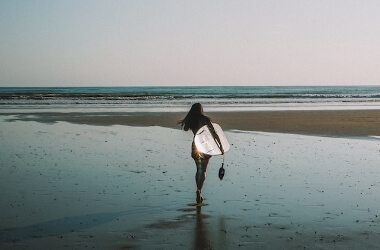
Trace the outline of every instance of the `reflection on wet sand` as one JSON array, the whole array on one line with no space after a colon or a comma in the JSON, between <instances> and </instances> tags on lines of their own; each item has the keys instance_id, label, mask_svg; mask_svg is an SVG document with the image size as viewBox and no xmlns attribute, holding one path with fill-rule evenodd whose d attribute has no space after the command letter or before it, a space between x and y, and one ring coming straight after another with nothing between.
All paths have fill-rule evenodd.
<instances>
[{"instance_id":1,"label":"reflection on wet sand","mask_svg":"<svg viewBox=\"0 0 380 250\"><path fill-rule=\"evenodd\" d=\"M222 216L210 216L210 211L203 206L197 206L193 204L188 204L192 207L178 210L183 213L177 217L163 218L153 223L146 225L147 230L143 230L150 236L139 236L143 238L159 239L160 240L144 241L145 246L157 246L157 244L170 246L172 248L177 246L183 249L228 249L228 235L226 221L226 217Z\"/></svg>"},{"instance_id":2,"label":"reflection on wet sand","mask_svg":"<svg viewBox=\"0 0 380 250\"><path fill-rule=\"evenodd\" d=\"M202 213L201 210L202 206L197 206L196 209L196 215L195 219L196 225L195 223L194 238L194 242L193 249L197 250L198 249L212 249L211 241L210 241L207 227L207 223L205 223L205 217Z\"/></svg>"},{"instance_id":3,"label":"reflection on wet sand","mask_svg":"<svg viewBox=\"0 0 380 250\"><path fill-rule=\"evenodd\" d=\"M225 216L211 217L208 215L202 214L202 206L197 206L196 209L195 223L194 234L194 238L193 249L226 249L228 244L227 243L227 234ZM215 225L216 227L210 229L208 225ZM218 222L214 221L217 219L218 217Z\"/></svg>"}]
</instances>

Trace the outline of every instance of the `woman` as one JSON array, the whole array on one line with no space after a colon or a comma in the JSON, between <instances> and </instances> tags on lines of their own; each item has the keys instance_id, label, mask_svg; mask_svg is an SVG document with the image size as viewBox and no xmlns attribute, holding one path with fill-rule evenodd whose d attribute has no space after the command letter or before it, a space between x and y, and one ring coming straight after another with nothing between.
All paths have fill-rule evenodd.
<instances>
[{"instance_id":1,"label":"woman","mask_svg":"<svg viewBox=\"0 0 380 250\"><path fill-rule=\"evenodd\" d=\"M195 135L199 129L205 125L207 125L215 139L217 140L221 146L220 140L218 136L215 132L211 122L210 118L204 115L203 108L200 102L192 105L191 109L183 120L179 122L184 130L188 131L190 128L194 135ZM198 151L193 140L192 146L192 150L191 155L195 162L197 170L195 177L197 186L196 199L197 203L201 203L204 199L201 193L206 176L207 167L211 156Z\"/></svg>"}]
</instances>

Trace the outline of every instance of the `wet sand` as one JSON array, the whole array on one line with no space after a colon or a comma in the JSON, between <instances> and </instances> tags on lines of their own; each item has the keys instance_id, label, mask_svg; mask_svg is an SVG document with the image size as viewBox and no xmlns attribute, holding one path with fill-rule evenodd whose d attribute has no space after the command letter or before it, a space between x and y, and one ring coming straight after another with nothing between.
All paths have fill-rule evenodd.
<instances>
[{"instance_id":1,"label":"wet sand","mask_svg":"<svg viewBox=\"0 0 380 250\"><path fill-rule=\"evenodd\" d=\"M308 130L311 134L339 136L339 138L304 135L305 131L292 129L288 134L242 130L240 119L246 121L263 120L264 113L208 114L224 127L230 129L225 133L232 146L225 159L226 176L221 182L218 178L218 170L222 162L222 157L212 157L203 193L206 199L203 206L195 206L195 167L190 155L192 134L178 129L172 122L182 118L183 114L156 114L133 116L124 113L90 114L61 113L12 115L1 116L0 144L5 145L0 152L0 200L1 222L0 229L0 249L375 249L380 248L379 176L380 142L378 137L350 137L377 134L365 128L364 115L370 124L378 122L375 111L351 113L347 126L354 126L356 119L361 132L350 132L348 137L342 137L341 128L320 131ZM263 125L263 131L272 124L267 116L267 127ZM280 111L273 120L282 121L279 117ZM288 120L292 113L285 112Z\"/></svg>"},{"instance_id":2,"label":"wet sand","mask_svg":"<svg viewBox=\"0 0 380 250\"><path fill-rule=\"evenodd\" d=\"M380 110L340 110L330 111L272 111L250 112L210 112L205 114L209 116L226 130L237 130L303 134L330 136L364 136L373 135L380 136ZM11 120L35 121L47 123L53 123L59 121L64 121L78 124L101 125L155 126L159 126L171 128L178 128L177 122L182 119L186 113L137 113L115 112L76 113L74 112L63 113L51 112L40 113L29 112L27 113L13 113L16 117Z\"/></svg>"}]
</instances>

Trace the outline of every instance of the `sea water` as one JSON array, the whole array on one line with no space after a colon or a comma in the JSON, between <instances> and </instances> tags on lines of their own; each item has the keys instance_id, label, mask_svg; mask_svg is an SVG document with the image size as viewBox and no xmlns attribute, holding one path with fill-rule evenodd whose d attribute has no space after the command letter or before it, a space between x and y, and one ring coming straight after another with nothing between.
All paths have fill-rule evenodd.
<instances>
[{"instance_id":1,"label":"sea water","mask_svg":"<svg viewBox=\"0 0 380 250\"><path fill-rule=\"evenodd\" d=\"M2 113L13 110L32 109L43 111L54 109L63 111L74 110L80 112L104 111L106 109L113 109L124 112L186 112L193 103L200 102L206 111L256 111L279 110L332 110L355 109L380 109L380 86L207 86L197 87L62 87L6 87L0 88L0 109Z\"/></svg>"}]
</instances>

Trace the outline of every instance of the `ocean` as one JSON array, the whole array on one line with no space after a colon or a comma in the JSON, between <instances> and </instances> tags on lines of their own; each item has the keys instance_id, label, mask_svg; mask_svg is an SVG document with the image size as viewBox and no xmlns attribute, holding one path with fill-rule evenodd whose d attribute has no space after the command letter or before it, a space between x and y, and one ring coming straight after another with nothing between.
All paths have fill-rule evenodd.
<instances>
[{"instance_id":1,"label":"ocean","mask_svg":"<svg viewBox=\"0 0 380 250\"><path fill-rule=\"evenodd\" d=\"M204 106L205 111L256 111L279 110L317 110L366 109L380 109L380 86L248 86L218 86L198 87L62 87L0 87L0 110L4 112L15 109L25 109L48 110L55 109L83 111L113 109L128 112L149 112L164 111L168 112L185 111L194 103L199 102Z\"/></svg>"}]
</instances>

